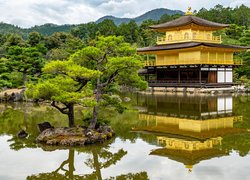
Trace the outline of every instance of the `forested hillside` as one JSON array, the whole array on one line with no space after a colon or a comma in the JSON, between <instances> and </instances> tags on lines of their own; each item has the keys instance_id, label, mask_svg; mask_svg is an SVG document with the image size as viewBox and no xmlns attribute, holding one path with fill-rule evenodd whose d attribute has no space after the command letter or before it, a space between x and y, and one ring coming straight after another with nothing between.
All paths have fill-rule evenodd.
<instances>
[{"instance_id":1,"label":"forested hillside","mask_svg":"<svg viewBox=\"0 0 250 180\"><path fill-rule=\"evenodd\" d=\"M155 9L145 13L145 14L142 15L134 18L119 18L112 16L105 16L97 20L96 23L99 23L107 19L112 20L113 20L116 25L120 25L122 23L128 23L132 20L134 20L137 24L141 24L144 21L150 19L157 21L162 17L162 15L166 14L170 16L173 15L178 14L183 15L184 13L184 12L177 10L172 10L161 8L157 9Z\"/></svg>"},{"instance_id":2,"label":"forested hillside","mask_svg":"<svg viewBox=\"0 0 250 180\"><path fill-rule=\"evenodd\" d=\"M111 20L107 19L99 23L90 23L73 26L68 25L60 26L49 24L41 26L36 26L30 29L23 29L10 25L2 23L0 25L0 88L6 87L10 88L23 86L28 81L35 81L39 78L45 78L47 77L41 74L41 69L47 62L55 60L67 60L70 56L70 55L87 46L94 43L98 36L123 36L125 41L134 47L141 47L153 45L156 43L156 38L158 34L148 28L151 25L166 22L180 17L182 15L171 15L165 14L161 16L160 20L147 19L138 25L134 20L117 25ZM216 33L223 36L223 43L248 46L250 45L250 8L243 5L235 8L225 8L219 5L209 10L203 8L195 13L195 15L212 21L231 24L231 25L228 29L216 32ZM240 58L244 60L244 66L242 66L235 71L235 81L242 82L249 84L250 74L250 51L237 54L237 58Z\"/></svg>"},{"instance_id":3,"label":"forested hillside","mask_svg":"<svg viewBox=\"0 0 250 180\"><path fill-rule=\"evenodd\" d=\"M36 26L29 28L25 29L14 25L4 23L0 23L0 33L3 34L12 33L21 35L24 39L27 39L29 33L34 31L38 32L42 35L51 35L56 32L71 32L69 31L77 26L75 25L61 25L49 24L45 24L40 26Z\"/></svg>"}]
</instances>

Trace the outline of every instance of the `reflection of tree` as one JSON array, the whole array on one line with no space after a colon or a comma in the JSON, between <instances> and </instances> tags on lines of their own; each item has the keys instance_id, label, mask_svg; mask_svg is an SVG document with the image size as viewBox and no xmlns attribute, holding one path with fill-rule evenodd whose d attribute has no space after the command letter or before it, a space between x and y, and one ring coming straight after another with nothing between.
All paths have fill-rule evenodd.
<instances>
[{"instance_id":1,"label":"reflection of tree","mask_svg":"<svg viewBox=\"0 0 250 180\"><path fill-rule=\"evenodd\" d=\"M69 150L69 152L68 159L63 162L58 169L55 170L54 173L57 173L61 170L65 172L65 178L70 178L71 180L74 176L74 170L75 172L74 163L74 150ZM68 168L70 169L66 170L64 167L67 163L68 164Z\"/></svg>"},{"instance_id":2,"label":"reflection of tree","mask_svg":"<svg viewBox=\"0 0 250 180\"><path fill-rule=\"evenodd\" d=\"M94 146L90 146L83 149L79 149L80 152L88 153L88 154L92 155L92 157L86 160L85 164L93 170L94 171L90 174L82 175L75 175L74 173L75 169L74 162L75 158L74 156L75 150L69 150L68 159L62 162L60 166L54 171L50 173L43 173L35 175L29 176L28 175L27 180L44 179L85 179L102 180L102 175L101 170L104 169L108 168L113 165L114 165L124 157L127 153L127 152L122 149L119 150L115 153L113 153L108 150L109 146L106 144L104 147L100 145ZM126 175L122 175L118 176L115 178L111 177L110 179L148 179L147 173L146 172L142 172L140 173L136 173L134 174L130 173ZM68 164L68 168L64 168L67 166Z\"/></svg>"},{"instance_id":3,"label":"reflection of tree","mask_svg":"<svg viewBox=\"0 0 250 180\"><path fill-rule=\"evenodd\" d=\"M5 134L12 137L8 141L11 143L10 148L15 150L19 150L23 148L33 148L38 147L35 140L39 133L37 127L38 123L50 120L54 126L59 124L56 120L62 118L59 113L50 108L46 106L41 106L31 103L12 103L10 104L0 104L0 121L1 125L0 128L0 135ZM25 139L20 139L16 137L16 134L22 129L29 133L29 137Z\"/></svg>"},{"instance_id":4,"label":"reflection of tree","mask_svg":"<svg viewBox=\"0 0 250 180\"><path fill-rule=\"evenodd\" d=\"M149 179L147 173L148 172L138 172L140 173L136 173L134 174L130 173L123 175L122 175L115 177L111 177L110 180L147 180Z\"/></svg>"},{"instance_id":5,"label":"reflection of tree","mask_svg":"<svg viewBox=\"0 0 250 180\"><path fill-rule=\"evenodd\" d=\"M82 179L82 177L80 176L74 175L75 168L74 167L74 155L75 151L73 150L69 150L68 159L62 162L62 163L59 168L58 168L54 171L50 173L44 173L37 175L28 176L27 179L27 180L36 179ZM59 171L65 172L64 173L64 175L59 173ZM68 169L65 168L65 167L68 163Z\"/></svg>"},{"instance_id":6,"label":"reflection of tree","mask_svg":"<svg viewBox=\"0 0 250 180\"><path fill-rule=\"evenodd\" d=\"M230 151L234 150L238 152L240 156L245 156L249 154L250 150L250 143L249 138L250 140L250 134L249 132L245 132L247 133L243 133L234 135L229 135L224 137L222 143L222 148L226 150L226 151Z\"/></svg>"},{"instance_id":7,"label":"reflection of tree","mask_svg":"<svg viewBox=\"0 0 250 180\"><path fill-rule=\"evenodd\" d=\"M121 148L118 152L114 153L109 152L108 150L99 146L95 147L97 148L92 147L91 150L92 148L91 154L92 152L92 158L86 159L88 160L84 163L92 169L94 169L93 173L85 177L92 177L96 179L101 180L102 178L101 170L110 167L111 165L115 165L117 162L121 160L121 158L127 154L127 152L122 149ZM104 160L104 162L100 161L100 159Z\"/></svg>"}]
</instances>

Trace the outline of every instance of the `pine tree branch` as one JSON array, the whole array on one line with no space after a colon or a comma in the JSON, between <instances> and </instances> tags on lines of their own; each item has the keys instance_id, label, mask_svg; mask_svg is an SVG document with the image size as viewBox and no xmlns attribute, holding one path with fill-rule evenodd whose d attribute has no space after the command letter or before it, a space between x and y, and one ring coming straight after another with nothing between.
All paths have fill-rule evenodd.
<instances>
[{"instance_id":1,"label":"pine tree branch","mask_svg":"<svg viewBox=\"0 0 250 180\"><path fill-rule=\"evenodd\" d=\"M58 106L57 106L55 101L53 101L51 102L51 106L53 106L54 107L62 113L64 114L68 114L68 111L65 111L69 108L67 106L63 108L62 108Z\"/></svg>"}]
</instances>

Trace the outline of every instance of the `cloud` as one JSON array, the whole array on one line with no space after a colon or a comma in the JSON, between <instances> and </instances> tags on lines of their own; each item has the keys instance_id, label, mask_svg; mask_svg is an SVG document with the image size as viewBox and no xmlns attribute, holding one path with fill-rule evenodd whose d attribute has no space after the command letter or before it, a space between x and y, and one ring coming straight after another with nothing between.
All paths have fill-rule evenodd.
<instances>
[{"instance_id":1,"label":"cloud","mask_svg":"<svg viewBox=\"0 0 250 180\"><path fill-rule=\"evenodd\" d=\"M39 25L47 23L62 24L72 24L83 23L93 21L98 18L104 15L103 13L97 11L92 7L79 1L59 0L35 0L37 1L25 0L19 1L13 0L3 1L5 0L0 0L0 21L13 24L18 25L22 27L28 27L36 25Z\"/></svg>"},{"instance_id":2,"label":"cloud","mask_svg":"<svg viewBox=\"0 0 250 180\"><path fill-rule=\"evenodd\" d=\"M243 4L246 6L250 7L250 1L248 0L236 0L230 3L230 7L234 7L239 6Z\"/></svg>"},{"instance_id":3,"label":"cloud","mask_svg":"<svg viewBox=\"0 0 250 180\"><path fill-rule=\"evenodd\" d=\"M120 17L135 17L155 8L162 8L175 9L185 11L189 5L194 9L198 10L204 7L208 9L213 7L218 4L225 6L235 7L244 3L246 6L250 6L249 0L220 0L216 1L200 0L153 0L142 1L138 0L23 0L19 1L15 0L0 0L0 21L13 24L18 25L22 27L28 27L47 23L64 24L75 24L84 23L97 20L99 18L105 15L112 15Z\"/></svg>"}]
</instances>

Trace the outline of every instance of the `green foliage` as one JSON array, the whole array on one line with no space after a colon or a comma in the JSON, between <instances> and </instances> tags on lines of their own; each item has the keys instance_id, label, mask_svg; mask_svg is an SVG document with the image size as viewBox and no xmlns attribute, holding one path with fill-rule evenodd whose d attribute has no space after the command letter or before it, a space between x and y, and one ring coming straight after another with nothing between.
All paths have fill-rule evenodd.
<instances>
[{"instance_id":1,"label":"green foliage","mask_svg":"<svg viewBox=\"0 0 250 180\"><path fill-rule=\"evenodd\" d=\"M90 69L97 69L102 72L101 82L104 83L114 76L115 76L113 80L107 85L111 85L115 81L120 85L131 86L139 88L145 89L146 83L139 78L137 71L144 66L142 62L141 63L140 57L136 55L136 49L132 47L127 43L125 43L122 37L108 36L110 37L99 37L94 43L93 41L93 46L86 47L71 56L71 60L82 66L86 67Z\"/></svg>"},{"instance_id":2,"label":"green foliage","mask_svg":"<svg viewBox=\"0 0 250 180\"><path fill-rule=\"evenodd\" d=\"M55 48L53 49L51 49L47 54L47 59L48 61L55 60L64 60L68 59L68 58L70 55L71 54L67 52L63 49Z\"/></svg>"},{"instance_id":3,"label":"green foliage","mask_svg":"<svg viewBox=\"0 0 250 180\"><path fill-rule=\"evenodd\" d=\"M149 26L154 25L158 22L151 20L147 20L143 22L142 23L139 28L140 35L138 44L143 47L147 46L151 46L156 44L156 41L158 33L156 33L156 32L149 29Z\"/></svg>"},{"instance_id":4,"label":"green foliage","mask_svg":"<svg viewBox=\"0 0 250 180\"><path fill-rule=\"evenodd\" d=\"M163 15L162 15L159 21L159 23L163 23L174 20L182 16L180 14L168 15L170 14L165 14Z\"/></svg>"},{"instance_id":5,"label":"green foliage","mask_svg":"<svg viewBox=\"0 0 250 180\"><path fill-rule=\"evenodd\" d=\"M250 30L245 30L242 35L240 39L239 39L242 45L246 46L250 46Z\"/></svg>"},{"instance_id":6,"label":"green foliage","mask_svg":"<svg viewBox=\"0 0 250 180\"><path fill-rule=\"evenodd\" d=\"M98 107L104 106L108 107L112 105L118 111L122 113L124 109L116 98L110 96L110 93L113 92L112 87L119 86L129 86L144 89L146 88L146 84L138 75L138 70L144 66L140 59L136 54L136 49L129 44L124 41L123 37L119 36L109 36L107 37L101 36L98 37L90 43L90 46L84 48L71 56L70 60L75 63L83 67L93 70L97 70L103 73L101 76L93 79L91 82L93 86L97 105L94 107L92 120L91 123L91 128L95 127L98 117Z\"/></svg>"},{"instance_id":7,"label":"green foliage","mask_svg":"<svg viewBox=\"0 0 250 180\"><path fill-rule=\"evenodd\" d=\"M209 10L208 10L204 8L198 11L197 16L208 20L220 23L231 24L236 24L239 26L244 26L248 28L250 25L250 8L244 5L242 5L233 9L229 7L224 7L221 5L217 5Z\"/></svg>"},{"instance_id":8,"label":"green foliage","mask_svg":"<svg viewBox=\"0 0 250 180\"><path fill-rule=\"evenodd\" d=\"M6 40L3 46L4 48L4 49L8 50L11 46L17 46L24 47L26 45L24 41L20 35L16 34L8 34L6 38Z\"/></svg>"},{"instance_id":9,"label":"green foliage","mask_svg":"<svg viewBox=\"0 0 250 180\"><path fill-rule=\"evenodd\" d=\"M65 33L61 33L57 32L59 33L54 33L53 35L45 37L44 44L45 42L45 47L49 50L47 54L47 59L50 60L67 60L70 56L70 55L74 53L80 49L84 47L84 43L79 39L69 34Z\"/></svg>"},{"instance_id":10,"label":"green foliage","mask_svg":"<svg viewBox=\"0 0 250 180\"><path fill-rule=\"evenodd\" d=\"M82 39L86 42L88 42L90 40L95 38L96 36L97 30L98 32L98 27L96 23L92 22L85 24L81 24L75 28L74 27L71 31L71 34L76 37Z\"/></svg>"},{"instance_id":11,"label":"green foliage","mask_svg":"<svg viewBox=\"0 0 250 180\"><path fill-rule=\"evenodd\" d=\"M30 75L40 74L41 72L41 67L42 69L44 62L44 58L43 60L42 55L38 50L38 49L34 47L30 47L26 48L18 46L11 46L8 51L8 56L7 54L8 60L7 64L8 66L9 70L23 73L23 84L26 85L27 77L25 76Z\"/></svg>"},{"instance_id":12,"label":"green foliage","mask_svg":"<svg viewBox=\"0 0 250 180\"><path fill-rule=\"evenodd\" d=\"M28 40L28 44L31 44L29 45L34 46L40 43L41 39L41 35L37 32L31 32L30 34L29 32Z\"/></svg>"},{"instance_id":13,"label":"green foliage","mask_svg":"<svg viewBox=\"0 0 250 180\"><path fill-rule=\"evenodd\" d=\"M79 82L90 79L96 77L101 74L97 71L90 70L75 64L70 61L54 61L47 64L42 70L46 73L58 75L54 78L39 82L37 85L30 87L30 94L31 92L34 99L40 99L52 100L64 103L76 103L83 100L81 99L92 94L89 88L77 90L82 86Z\"/></svg>"},{"instance_id":14,"label":"green foliage","mask_svg":"<svg viewBox=\"0 0 250 180\"><path fill-rule=\"evenodd\" d=\"M139 28L136 23L135 21L130 21L128 24L124 23L120 24L118 28L118 32L117 34L121 36L124 36L124 40L129 43L134 44L132 43L138 42L139 34Z\"/></svg>"},{"instance_id":15,"label":"green foliage","mask_svg":"<svg viewBox=\"0 0 250 180\"><path fill-rule=\"evenodd\" d=\"M26 32L27 33L31 32L35 32L33 31L40 33L40 34L49 36L57 32L70 32L71 29L75 27L75 25L63 25L47 24L43 24L45 25L30 27L32 28L26 29L25 33Z\"/></svg>"},{"instance_id":16,"label":"green foliage","mask_svg":"<svg viewBox=\"0 0 250 180\"><path fill-rule=\"evenodd\" d=\"M67 103L76 103L83 102L83 98L92 95L92 93L87 85L86 89L82 89L78 90L81 86L80 82L90 80L91 78L98 77L101 73L97 71L91 70L73 63L72 61L53 61L45 65L43 69L43 73L53 74L57 76L51 79L41 80L38 84L29 86L29 90L27 94L30 98L36 99L53 100L58 102Z\"/></svg>"},{"instance_id":17,"label":"green foliage","mask_svg":"<svg viewBox=\"0 0 250 180\"><path fill-rule=\"evenodd\" d=\"M0 23L0 33L10 33L22 35L24 33L22 29L20 27L13 25L1 22Z\"/></svg>"},{"instance_id":18,"label":"green foliage","mask_svg":"<svg viewBox=\"0 0 250 180\"><path fill-rule=\"evenodd\" d=\"M112 20L107 19L101 22L97 25L98 27L98 31L100 34L105 36L116 35L117 31L117 27Z\"/></svg>"},{"instance_id":19,"label":"green foliage","mask_svg":"<svg viewBox=\"0 0 250 180\"><path fill-rule=\"evenodd\" d=\"M76 82L82 79L86 79L88 80L92 78L96 78L100 76L101 74L100 72L88 69L84 67L80 66L69 60L70 61L53 61L47 64L43 69L43 70L45 73L54 74L65 75L76 81Z\"/></svg>"},{"instance_id":20,"label":"green foliage","mask_svg":"<svg viewBox=\"0 0 250 180\"><path fill-rule=\"evenodd\" d=\"M34 85L30 85L28 88L29 90L26 95L30 97L33 99L37 99L50 100L63 103L79 103L83 102L85 97L92 95L92 92L87 88L79 92L76 92L78 83L72 79L66 76L56 76L55 78L40 82L38 84Z\"/></svg>"},{"instance_id":21,"label":"green foliage","mask_svg":"<svg viewBox=\"0 0 250 180\"><path fill-rule=\"evenodd\" d=\"M239 58L243 60L243 66L237 68L235 72L236 72L239 78L239 81L243 83L248 87L249 87L250 83L249 84L250 80L250 52L248 49L247 51L239 53L238 56ZM245 46L249 46L250 44L250 30L245 30L242 34L241 38L240 39L240 44Z\"/></svg>"},{"instance_id":22,"label":"green foliage","mask_svg":"<svg viewBox=\"0 0 250 180\"><path fill-rule=\"evenodd\" d=\"M107 94L104 94L102 97L102 101L101 99L100 104L102 107L106 107L110 109L111 109L112 106L117 112L122 113L123 113L126 108L122 103L122 101L120 97L121 96L115 95L111 95L111 96Z\"/></svg>"}]
</instances>

